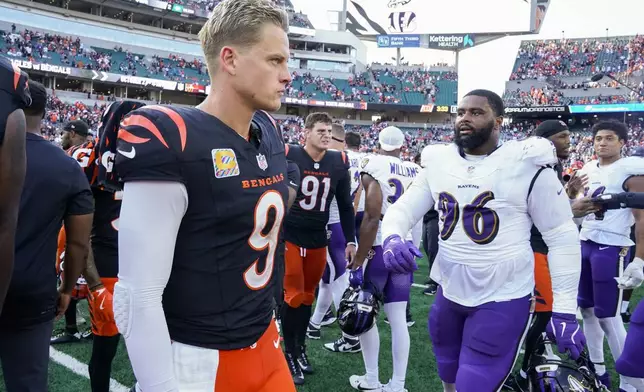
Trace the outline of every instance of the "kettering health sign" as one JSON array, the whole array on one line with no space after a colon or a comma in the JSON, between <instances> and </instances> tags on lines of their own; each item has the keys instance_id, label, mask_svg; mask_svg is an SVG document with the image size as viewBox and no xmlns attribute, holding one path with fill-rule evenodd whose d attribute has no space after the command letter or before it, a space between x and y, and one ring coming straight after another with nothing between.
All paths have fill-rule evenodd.
<instances>
[{"instance_id":1,"label":"kettering health sign","mask_svg":"<svg viewBox=\"0 0 644 392\"><path fill-rule=\"evenodd\" d=\"M622 112L644 112L644 104L640 103L629 103L627 104L608 104L586 105L573 105L569 106L570 112L574 114L579 113L599 113Z\"/></svg>"},{"instance_id":2,"label":"kettering health sign","mask_svg":"<svg viewBox=\"0 0 644 392\"><path fill-rule=\"evenodd\" d=\"M377 46L380 48L394 48L403 47L412 48L420 48L420 35L414 35L402 34L400 35L381 35L377 36Z\"/></svg>"}]
</instances>

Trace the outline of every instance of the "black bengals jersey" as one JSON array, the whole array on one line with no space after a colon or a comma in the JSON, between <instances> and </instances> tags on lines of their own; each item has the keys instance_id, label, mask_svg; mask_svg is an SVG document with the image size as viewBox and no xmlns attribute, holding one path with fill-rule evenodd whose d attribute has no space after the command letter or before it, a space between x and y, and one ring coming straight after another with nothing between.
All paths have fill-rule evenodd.
<instances>
[{"instance_id":1,"label":"black bengals jersey","mask_svg":"<svg viewBox=\"0 0 644 392\"><path fill-rule=\"evenodd\" d=\"M335 196L338 204L343 231L347 242L355 242L355 219L350 192L351 182L349 171L350 164L344 152L329 150L325 153L321 161L315 162L302 146L289 145L287 149L287 159L297 164L300 170L301 183L295 201L286 218L284 233L285 240L304 248L312 249L326 247L328 242L326 225L329 219L329 210L331 202Z\"/></svg>"},{"instance_id":2,"label":"black bengals jersey","mask_svg":"<svg viewBox=\"0 0 644 392\"><path fill-rule=\"evenodd\" d=\"M120 213L122 196L122 191L112 192L104 190L98 187L92 187L94 199L95 207L91 237L91 242L95 265L101 278L116 278L118 275L118 221Z\"/></svg>"},{"instance_id":3,"label":"black bengals jersey","mask_svg":"<svg viewBox=\"0 0 644 392\"><path fill-rule=\"evenodd\" d=\"M118 221L120 210L122 192L110 192L97 185L97 176L99 168L97 148L97 140L92 140L78 146L72 147L66 152L78 162L85 174L91 186L94 199L94 213L91 237L91 244L96 268L100 278L115 278L118 274Z\"/></svg>"},{"instance_id":4,"label":"black bengals jersey","mask_svg":"<svg viewBox=\"0 0 644 392\"><path fill-rule=\"evenodd\" d=\"M7 120L9 115L16 110L25 108L31 104L31 99L28 86L28 75L12 64L7 58L0 56L0 144L3 143Z\"/></svg>"},{"instance_id":5,"label":"black bengals jersey","mask_svg":"<svg viewBox=\"0 0 644 392\"><path fill-rule=\"evenodd\" d=\"M115 168L123 181L170 181L184 184L188 197L188 206L178 231L171 274L163 295L163 306L171 339L189 345L224 350L239 349L253 345L265 331L273 317L274 268L279 235L286 210L288 188L285 147L270 115L259 111L254 115L248 141L217 118L198 109L166 106L147 106L131 113L124 119L118 136Z\"/></svg>"}]
</instances>

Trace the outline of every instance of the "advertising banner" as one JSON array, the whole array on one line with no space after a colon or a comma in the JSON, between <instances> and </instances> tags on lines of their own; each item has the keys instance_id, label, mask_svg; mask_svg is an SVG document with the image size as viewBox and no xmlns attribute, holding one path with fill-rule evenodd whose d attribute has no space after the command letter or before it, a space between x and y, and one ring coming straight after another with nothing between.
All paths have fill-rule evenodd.
<instances>
[{"instance_id":1,"label":"advertising banner","mask_svg":"<svg viewBox=\"0 0 644 392\"><path fill-rule=\"evenodd\" d=\"M418 48L421 46L421 35L411 35L381 35L377 36L377 44L379 48L409 48L413 47Z\"/></svg>"},{"instance_id":2,"label":"advertising banner","mask_svg":"<svg viewBox=\"0 0 644 392\"><path fill-rule=\"evenodd\" d=\"M303 99L287 97L283 97L281 102L288 104L292 104L310 106L328 107L337 108L343 108L359 110L367 110L367 102L348 102L328 101L309 99Z\"/></svg>"},{"instance_id":3,"label":"advertising banner","mask_svg":"<svg viewBox=\"0 0 644 392\"><path fill-rule=\"evenodd\" d=\"M455 105L443 105L427 104L421 106L419 111L422 113L446 113L455 114L457 111L457 106Z\"/></svg>"},{"instance_id":4,"label":"advertising banner","mask_svg":"<svg viewBox=\"0 0 644 392\"><path fill-rule=\"evenodd\" d=\"M644 111L644 103L627 103L625 104L608 104L586 105L573 105L569 106L571 113L600 113L623 112L639 112Z\"/></svg>"},{"instance_id":5,"label":"advertising banner","mask_svg":"<svg viewBox=\"0 0 644 392\"><path fill-rule=\"evenodd\" d=\"M544 106L522 107L505 107L505 115L530 114L566 114L570 113L567 106L560 105L562 106Z\"/></svg>"},{"instance_id":6,"label":"advertising banner","mask_svg":"<svg viewBox=\"0 0 644 392\"><path fill-rule=\"evenodd\" d=\"M17 66L27 72L30 70L34 70L43 72L59 74L67 75L71 75L74 69L74 68L55 65L51 65L43 63L37 63L24 60L10 59L13 65Z\"/></svg>"},{"instance_id":7,"label":"advertising banner","mask_svg":"<svg viewBox=\"0 0 644 392\"><path fill-rule=\"evenodd\" d=\"M453 50L461 48L461 49L475 46L475 36L472 34L439 34L437 35L429 35L428 48L433 49L438 49Z\"/></svg>"}]
</instances>

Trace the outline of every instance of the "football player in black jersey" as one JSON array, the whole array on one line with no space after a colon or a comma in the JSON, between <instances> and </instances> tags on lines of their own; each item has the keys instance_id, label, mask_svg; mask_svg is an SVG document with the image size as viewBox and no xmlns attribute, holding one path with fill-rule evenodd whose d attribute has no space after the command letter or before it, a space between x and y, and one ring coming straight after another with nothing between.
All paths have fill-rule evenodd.
<instances>
[{"instance_id":1,"label":"football player in black jersey","mask_svg":"<svg viewBox=\"0 0 644 392\"><path fill-rule=\"evenodd\" d=\"M0 56L0 313L7 292L13 269L14 253L14 244L20 198L26 167L25 137L26 129L25 115L22 110L29 105L31 101L27 82L28 76L6 58Z\"/></svg>"},{"instance_id":2,"label":"football player in black jersey","mask_svg":"<svg viewBox=\"0 0 644 392\"><path fill-rule=\"evenodd\" d=\"M64 124L61 145L68 155L78 162L81 167L86 173L88 181L92 183L92 174L88 172L88 168L95 158L93 149L95 142L94 140L86 141L90 135L89 125L82 120L73 120ZM68 307L65 313L65 329L51 337L50 343L54 344L71 343L80 342L83 337L92 337L88 330L81 333L78 328L77 321L77 306L79 301L87 298L89 294L89 290L84 276L80 276L77 281ZM58 247L56 259L56 268L59 278L59 282L62 284L65 254L66 256L65 247L67 242L65 228L64 226L59 230L58 241Z\"/></svg>"},{"instance_id":3,"label":"football player in black jersey","mask_svg":"<svg viewBox=\"0 0 644 392\"><path fill-rule=\"evenodd\" d=\"M298 164L301 176L301 182L296 199L286 219L284 229L284 237L286 241L284 286L285 290L285 304L282 313L282 324L285 346L285 353L295 384L301 385L304 381L304 373L312 373L312 368L307 357L304 344L316 288L322 277L326 265L327 255L327 226L331 202L335 196L337 201L341 224L346 244L345 257L351 261L355 253L355 218L350 191L351 187L351 180L349 172L349 162L345 152L328 150L332 129L332 119L327 113L311 113L305 120L306 145L303 147L292 145L287 149L287 158Z\"/></svg>"},{"instance_id":4,"label":"football player in black jersey","mask_svg":"<svg viewBox=\"0 0 644 392\"><path fill-rule=\"evenodd\" d=\"M118 273L118 225L122 196L122 192L118 187L118 183L108 184L106 177L112 172L114 153L108 149L113 142L105 142L104 139L116 140L120 121L129 112L143 106L141 102L129 101L122 101L108 106L103 114L99 129L100 142L98 138L72 148L71 156L75 158L84 171L91 186L95 208L92 228L90 256L83 274L87 283L88 301L93 336L92 343L92 353L89 363L89 373L92 392L109 392L112 361L116 353L120 337L114 318L113 307L113 293Z\"/></svg>"},{"instance_id":5,"label":"football player in black jersey","mask_svg":"<svg viewBox=\"0 0 644 392\"><path fill-rule=\"evenodd\" d=\"M143 391L296 392L282 351L274 319L274 264L288 196L287 167L284 142L271 117L265 112L279 109L285 88L291 79L287 64L289 58L288 15L269 0L224 0L217 5L199 34L212 84L211 94L197 107L147 106L132 112L122 121L116 145L115 169L124 182L123 197L119 222L119 279L114 288L114 311L117 327L125 339L132 366L138 382L137 389Z\"/></svg>"}]
</instances>

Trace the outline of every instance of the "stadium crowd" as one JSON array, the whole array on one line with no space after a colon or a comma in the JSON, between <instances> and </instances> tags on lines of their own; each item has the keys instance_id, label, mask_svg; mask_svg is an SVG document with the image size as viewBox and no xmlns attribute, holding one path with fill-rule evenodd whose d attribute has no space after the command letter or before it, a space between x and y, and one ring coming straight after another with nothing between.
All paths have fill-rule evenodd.
<instances>
[{"instance_id":1,"label":"stadium crowd","mask_svg":"<svg viewBox=\"0 0 644 392\"><path fill-rule=\"evenodd\" d=\"M601 39L533 41L523 41L510 80L540 80L549 83L546 87L532 86L529 91L515 90L506 91L504 98L509 105L553 105L639 102L637 95L624 93L620 94L577 97L566 96L562 90L618 87L614 80L598 83L564 80L572 76L590 76L598 72L607 72L627 76L644 69L644 37L636 36ZM0 54L12 58L137 76L171 80L179 82L209 84L207 70L203 61L197 58L189 59L177 54L170 54L166 57L136 54L117 46L111 49L96 48L85 45L80 38L40 32L27 29L19 30L13 25L11 31L1 32ZM429 68L408 70L379 69L358 73L346 79L322 78L302 69L293 72L293 81L287 90L287 96L297 98L314 98L348 102L365 102L403 104L453 104L453 94L458 76L455 72L431 72ZM292 22L303 27L308 21L305 15L291 14L303 23ZM631 86L640 92L644 92L644 82ZM293 10L291 2L279 1L288 10ZM194 2L200 6L212 5L212 1ZM186 0L181 0L188 5L193 3Z\"/></svg>"},{"instance_id":2,"label":"stadium crowd","mask_svg":"<svg viewBox=\"0 0 644 392\"><path fill-rule=\"evenodd\" d=\"M643 54L644 38L640 36L628 37L548 40L542 41L525 41L521 44L510 81L537 80L547 83L547 86L529 86L529 91L521 88L505 91L504 98L508 104L519 106L583 104L620 104L630 102L642 102L641 98L635 93L630 93L623 90L619 93L608 95L585 96L577 97L563 92L573 89L619 88L619 83L607 79L597 82L590 81L591 76L598 73L609 73L615 75L640 93L644 91L644 84L639 78L632 82L627 78L634 75L641 76L641 72L644 68L644 58ZM587 77L588 80L580 81L579 79L565 80L571 77Z\"/></svg>"},{"instance_id":3,"label":"stadium crowd","mask_svg":"<svg viewBox=\"0 0 644 392\"><path fill-rule=\"evenodd\" d=\"M48 98L46 115L41 126L42 135L56 144L60 145L63 125L67 122L75 120L84 120L95 133L106 104L95 103L92 107L80 101L73 103L64 102L53 94ZM453 135L453 124L432 124L422 128L401 126L406 135L406 147L403 152L403 159L411 161L427 144L451 142ZM571 143L573 152L565 166L579 168L586 162L593 159L592 138L590 133L591 123L585 122L581 124L571 125ZM377 152L379 132L391 123L385 121L380 121L369 126L344 124L348 131L360 132L362 138L361 152ZM304 142L304 118L294 116L277 120L287 143L300 144ZM503 125L502 131L502 139L507 140L524 138L533 134L538 122L534 121L520 121ZM644 118L632 118L628 120L629 130L629 141L626 146L627 154L632 152L635 148L644 146Z\"/></svg>"}]
</instances>

